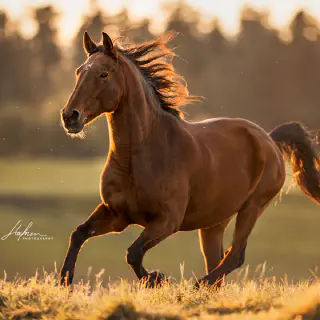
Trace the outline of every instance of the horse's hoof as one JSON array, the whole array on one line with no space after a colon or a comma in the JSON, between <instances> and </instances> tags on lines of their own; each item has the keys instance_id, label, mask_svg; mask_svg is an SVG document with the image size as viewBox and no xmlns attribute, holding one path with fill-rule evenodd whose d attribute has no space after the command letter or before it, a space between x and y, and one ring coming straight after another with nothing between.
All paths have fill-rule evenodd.
<instances>
[{"instance_id":1,"label":"horse's hoof","mask_svg":"<svg viewBox=\"0 0 320 320\"><path fill-rule=\"evenodd\" d=\"M199 279L201 280L197 280L193 287L194 287L195 290L199 290L200 288L201 287L205 285L207 285L210 283L204 279Z\"/></svg>"},{"instance_id":2,"label":"horse's hoof","mask_svg":"<svg viewBox=\"0 0 320 320\"><path fill-rule=\"evenodd\" d=\"M200 288L200 283L201 282L197 281L196 282L193 286L193 287L195 290L199 290Z\"/></svg>"},{"instance_id":3,"label":"horse's hoof","mask_svg":"<svg viewBox=\"0 0 320 320\"><path fill-rule=\"evenodd\" d=\"M216 289L217 290L219 290L224 284L224 278L220 279L222 280L218 280L214 282L213 282L207 279L203 278L204 279L197 280L197 281L194 285L194 289L197 290L204 286Z\"/></svg>"},{"instance_id":4,"label":"horse's hoof","mask_svg":"<svg viewBox=\"0 0 320 320\"><path fill-rule=\"evenodd\" d=\"M143 280L146 282L144 282L147 288L158 288L162 286L167 280L166 276L162 273L156 271L152 271L154 272L149 273L148 278Z\"/></svg>"}]
</instances>

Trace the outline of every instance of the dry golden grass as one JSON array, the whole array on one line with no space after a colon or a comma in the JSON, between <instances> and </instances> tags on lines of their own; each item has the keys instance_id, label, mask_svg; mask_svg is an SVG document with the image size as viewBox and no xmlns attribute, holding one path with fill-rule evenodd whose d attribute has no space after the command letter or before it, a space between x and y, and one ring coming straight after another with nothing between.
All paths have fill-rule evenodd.
<instances>
[{"instance_id":1,"label":"dry golden grass","mask_svg":"<svg viewBox=\"0 0 320 320\"><path fill-rule=\"evenodd\" d=\"M217 291L207 287L203 287L198 290L193 289L193 280L183 280L178 283L173 281L157 289L148 289L143 287L138 283L128 283L122 280L116 283L111 283L106 287L101 286L101 277L97 276L95 283L91 286L87 283L76 284L71 292L56 285L57 279L57 273L40 275L37 274L29 279L17 279L11 282L4 279L0 279L0 319L22 320L27 319L84 319L88 320L119 319L183 319L187 318L200 319L276 319L283 320L287 319L298 320L320 319L320 285L318 281L290 284L283 280L279 281L273 278L260 277L255 280L242 280L235 283L227 283L225 287Z\"/></svg>"}]
</instances>

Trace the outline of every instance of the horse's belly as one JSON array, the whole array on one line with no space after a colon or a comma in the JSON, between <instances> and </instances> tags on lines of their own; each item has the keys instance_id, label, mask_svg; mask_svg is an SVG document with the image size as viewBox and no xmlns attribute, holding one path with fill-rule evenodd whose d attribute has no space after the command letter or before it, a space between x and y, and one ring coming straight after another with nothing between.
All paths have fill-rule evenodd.
<instances>
[{"instance_id":1,"label":"horse's belly","mask_svg":"<svg viewBox=\"0 0 320 320\"><path fill-rule=\"evenodd\" d=\"M200 210L196 211L187 211L184 219L180 228L180 231L188 231L197 229L208 228L215 225L219 224L224 221L230 219L235 213L235 211L227 207L223 209L212 208L210 211L208 210L205 212Z\"/></svg>"},{"instance_id":2,"label":"horse's belly","mask_svg":"<svg viewBox=\"0 0 320 320\"><path fill-rule=\"evenodd\" d=\"M245 179L242 179L242 184L229 184L224 186L220 184L214 185L208 184L209 188L203 188L202 192L196 192L188 204L184 219L181 226L181 230L188 230L206 228L216 225L232 217L239 209L248 198L248 193L249 185Z\"/></svg>"}]
</instances>

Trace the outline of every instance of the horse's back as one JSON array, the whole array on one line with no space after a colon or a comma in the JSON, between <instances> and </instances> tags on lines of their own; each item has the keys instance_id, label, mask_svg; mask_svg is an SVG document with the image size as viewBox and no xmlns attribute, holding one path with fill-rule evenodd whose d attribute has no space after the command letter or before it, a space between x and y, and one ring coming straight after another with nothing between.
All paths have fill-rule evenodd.
<instances>
[{"instance_id":1,"label":"horse's back","mask_svg":"<svg viewBox=\"0 0 320 320\"><path fill-rule=\"evenodd\" d=\"M240 118L212 118L214 119L209 119L199 122L189 123L188 126L191 133L195 138L198 143L204 145L214 151L215 151L215 157L221 153L222 157L229 153L219 151L227 149L230 152L239 152L238 156L241 156L242 152L249 151L245 148L251 148L260 149L254 151L269 152L271 157L282 158L280 151L268 133L258 125L248 120Z\"/></svg>"},{"instance_id":2,"label":"horse's back","mask_svg":"<svg viewBox=\"0 0 320 320\"><path fill-rule=\"evenodd\" d=\"M238 118L219 117L217 118L212 118L197 122L190 122L188 123L190 131L196 136L209 135L214 135L224 133L229 133L241 130L245 130L250 129L256 130L266 137L269 137L268 133L262 128L258 125L246 119ZM207 129L209 130L202 130Z\"/></svg>"}]
</instances>

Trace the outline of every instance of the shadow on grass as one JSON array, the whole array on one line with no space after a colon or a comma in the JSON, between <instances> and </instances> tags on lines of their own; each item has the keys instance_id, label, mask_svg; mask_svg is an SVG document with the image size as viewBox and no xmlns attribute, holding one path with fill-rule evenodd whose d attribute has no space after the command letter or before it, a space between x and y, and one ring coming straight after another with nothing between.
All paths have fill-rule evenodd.
<instances>
[{"instance_id":1,"label":"shadow on grass","mask_svg":"<svg viewBox=\"0 0 320 320\"><path fill-rule=\"evenodd\" d=\"M48 314L50 312L40 311L38 310L30 307L26 307L22 309L12 312L9 319L11 320L15 320L34 319L42 319L44 315Z\"/></svg>"}]
</instances>

